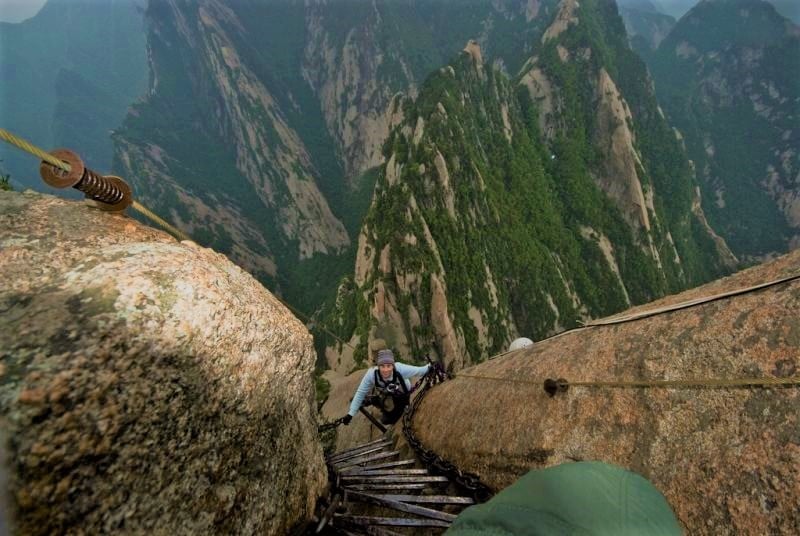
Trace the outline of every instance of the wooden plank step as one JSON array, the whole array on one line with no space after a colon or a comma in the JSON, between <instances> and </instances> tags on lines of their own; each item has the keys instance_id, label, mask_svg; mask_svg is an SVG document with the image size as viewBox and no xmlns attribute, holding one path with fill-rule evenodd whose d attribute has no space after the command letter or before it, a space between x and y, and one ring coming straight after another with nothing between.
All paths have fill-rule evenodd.
<instances>
[{"instance_id":1,"label":"wooden plank step","mask_svg":"<svg viewBox=\"0 0 800 536\"><path fill-rule=\"evenodd\" d=\"M351 498L363 502L391 508L403 512L420 516L431 519L437 519L443 521L452 522L456 517L455 515L437 510L390 499L381 496L368 493L350 491L347 495Z\"/></svg>"},{"instance_id":2,"label":"wooden plank step","mask_svg":"<svg viewBox=\"0 0 800 536\"><path fill-rule=\"evenodd\" d=\"M374 484L350 484L342 488L346 491L391 491L414 490L422 490L428 487L425 483L388 484L386 483L376 483Z\"/></svg>"},{"instance_id":3,"label":"wooden plank step","mask_svg":"<svg viewBox=\"0 0 800 536\"><path fill-rule=\"evenodd\" d=\"M445 505L449 504L462 505L470 505L475 504L474 498L466 497L462 497L443 495L399 495L386 494L382 495L375 495L387 499L398 501L419 504L441 504Z\"/></svg>"},{"instance_id":4,"label":"wooden plank step","mask_svg":"<svg viewBox=\"0 0 800 536\"><path fill-rule=\"evenodd\" d=\"M359 527L359 533L352 532L339 528L336 529L338 533L344 534L346 536L362 536L365 534L369 536L405 536L404 534L390 530L389 529L377 526L370 526L368 527Z\"/></svg>"},{"instance_id":5,"label":"wooden plank step","mask_svg":"<svg viewBox=\"0 0 800 536\"><path fill-rule=\"evenodd\" d=\"M343 454L355 449L371 446L382 442L389 441L385 438L380 438L375 440L352 447L344 450L333 453L331 456L334 456L339 454Z\"/></svg>"},{"instance_id":6,"label":"wooden plank step","mask_svg":"<svg viewBox=\"0 0 800 536\"><path fill-rule=\"evenodd\" d=\"M430 473L425 469L383 469L371 470L369 466L356 470L350 471L341 475L342 477L359 476L376 476L399 475L427 475Z\"/></svg>"},{"instance_id":7,"label":"wooden plank step","mask_svg":"<svg viewBox=\"0 0 800 536\"><path fill-rule=\"evenodd\" d=\"M388 446L392 444L391 441L385 440L380 440L377 442L373 442L343 451L331 454L328 458L328 462L333 462L363 451L372 449L377 447Z\"/></svg>"},{"instance_id":8,"label":"wooden plank step","mask_svg":"<svg viewBox=\"0 0 800 536\"><path fill-rule=\"evenodd\" d=\"M363 465L370 462L394 457L400 455L400 451L394 451L390 452L382 452L368 455L362 458L360 457L344 461L341 465L334 464L334 470L340 470L349 467Z\"/></svg>"},{"instance_id":9,"label":"wooden plank step","mask_svg":"<svg viewBox=\"0 0 800 536\"><path fill-rule=\"evenodd\" d=\"M387 475L389 476L379 475L375 476L369 475L352 475L348 474L339 476L341 480L347 482L372 483L380 483L384 482L391 483L405 483L424 482L428 483L439 482L449 482L448 478L444 476L431 476L409 475Z\"/></svg>"},{"instance_id":10,"label":"wooden plank step","mask_svg":"<svg viewBox=\"0 0 800 536\"><path fill-rule=\"evenodd\" d=\"M374 453L379 452L386 450L386 445L377 445L375 446L369 447L363 450L348 454L336 459L332 459L328 462L334 465L340 464L348 460Z\"/></svg>"},{"instance_id":11,"label":"wooden plank step","mask_svg":"<svg viewBox=\"0 0 800 536\"><path fill-rule=\"evenodd\" d=\"M385 526L408 527L432 527L447 528L450 526L450 522L432 519L399 518L368 516L357 516L342 514L338 514L333 518L336 523L342 522L363 527L378 525Z\"/></svg>"},{"instance_id":12,"label":"wooden plank step","mask_svg":"<svg viewBox=\"0 0 800 536\"><path fill-rule=\"evenodd\" d=\"M417 460L411 459L404 460L401 460L371 465L356 465L343 468L338 470L339 474L348 474L359 471L364 470L382 469L385 468L406 466L415 464Z\"/></svg>"}]
</instances>

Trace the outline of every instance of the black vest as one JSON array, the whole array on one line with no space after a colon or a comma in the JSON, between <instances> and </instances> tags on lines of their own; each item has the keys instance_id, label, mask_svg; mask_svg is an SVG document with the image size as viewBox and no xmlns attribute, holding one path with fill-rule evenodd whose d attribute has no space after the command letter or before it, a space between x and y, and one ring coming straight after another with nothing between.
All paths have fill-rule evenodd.
<instances>
[{"instance_id":1,"label":"black vest","mask_svg":"<svg viewBox=\"0 0 800 536\"><path fill-rule=\"evenodd\" d=\"M375 403L385 415L395 418L399 418L403 411L410 401L410 392L403 377L394 368L392 377L389 381L384 381L380 374L378 368L374 372L374 381L376 393L375 397Z\"/></svg>"}]
</instances>

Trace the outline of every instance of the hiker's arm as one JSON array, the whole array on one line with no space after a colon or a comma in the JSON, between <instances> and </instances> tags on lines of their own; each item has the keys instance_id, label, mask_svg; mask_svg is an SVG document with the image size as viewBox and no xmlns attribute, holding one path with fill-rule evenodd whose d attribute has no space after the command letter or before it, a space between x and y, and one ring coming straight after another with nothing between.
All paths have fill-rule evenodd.
<instances>
[{"instance_id":1,"label":"hiker's arm","mask_svg":"<svg viewBox=\"0 0 800 536\"><path fill-rule=\"evenodd\" d=\"M348 414L352 416L355 416L362 404L366 396L374 386L374 372L372 368L369 368L365 374L352 400Z\"/></svg>"},{"instance_id":2,"label":"hiker's arm","mask_svg":"<svg viewBox=\"0 0 800 536\"><path fill-rule=\"evenodd\" d=\"M430 365L419 366L419 367L408 365L401 363L397 363L395 366L397 370L405 379L409 379L413 377L422 376L428 372Z\"/></svg>"}]
</instances>

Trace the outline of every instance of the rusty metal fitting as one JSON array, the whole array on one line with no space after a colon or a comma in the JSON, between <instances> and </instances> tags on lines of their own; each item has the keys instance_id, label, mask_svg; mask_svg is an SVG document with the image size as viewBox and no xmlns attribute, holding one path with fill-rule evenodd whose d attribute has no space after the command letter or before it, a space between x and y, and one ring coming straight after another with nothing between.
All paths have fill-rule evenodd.
<instances>
[{"instance_id":1,"label":"rusty metal fitting","mask_svg":"<svg viewBox=\"0 0 800 536\"><path fill-rule=\"evenodd\" d=\"M83 192L89 200L96 201L96 206L102 210L112 212L122 211L132 204L132 191L130 187L124 180L117 176L110 175L104 176L98 174L86 168L83 179L74 187Z\"/></svg>"},{"instance_id":2,"label":"rusty metal fitting","mask_svg":"<svg viewBox=\"0 0 800 536\"><path fill-rule=\"evenodd\" d=\"M88 199L96 202L96 206L105 211L122 211L132 204L132 189L122 178L112 175L104 176L86 167L78 155L67 149L58 149L49 153L71 166L69 173L49 163L42 162L40 166L40 173L43 179L48 185L58 188L73 187L85 194Z\"/></svg>"},{"instance_id":3,"label":"rusty metal fitting","mask_svg":"<svg viewBox=\"0 0 800 536\"><path fill-rule=\"evenodd\" d=\"M61 148L50 152L51 155L66 163L71 167L70 171L66 171L51 164L46 162L41 162L40 167L40 175L45 182L52 187L57 188L64 188L74 186L83 178L85 168L82 159L75 153L67 149Z\"/></svg>"},{"instance_id":4,"label":"rusty metal fitting","mask_svg":"<svg viewBox=\"0 0 800 536\"><path fill-rule=\"evenodd\" d=\"M556 379L546 379L544 382L544 389L550 397L554 397L557 393L562 392L568 392L569 384L567 380L563 378Z\"/></svg>"}]
</instances>

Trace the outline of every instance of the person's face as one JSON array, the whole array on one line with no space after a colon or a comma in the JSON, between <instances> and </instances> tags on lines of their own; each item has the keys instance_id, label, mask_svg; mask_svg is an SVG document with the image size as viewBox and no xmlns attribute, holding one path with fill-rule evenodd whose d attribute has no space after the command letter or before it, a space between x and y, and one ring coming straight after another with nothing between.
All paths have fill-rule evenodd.
<instances>
[{"instance_id":1,"label":"person's face","mask_svg":"<svg viewBox=\"0 0 800 536\"><path fill-rule=\"evenodd\" d=\"M384 380L391 379L394 366L393 364L379 364L379 369L381 376Z\"/></svg>"}]
</instances>

